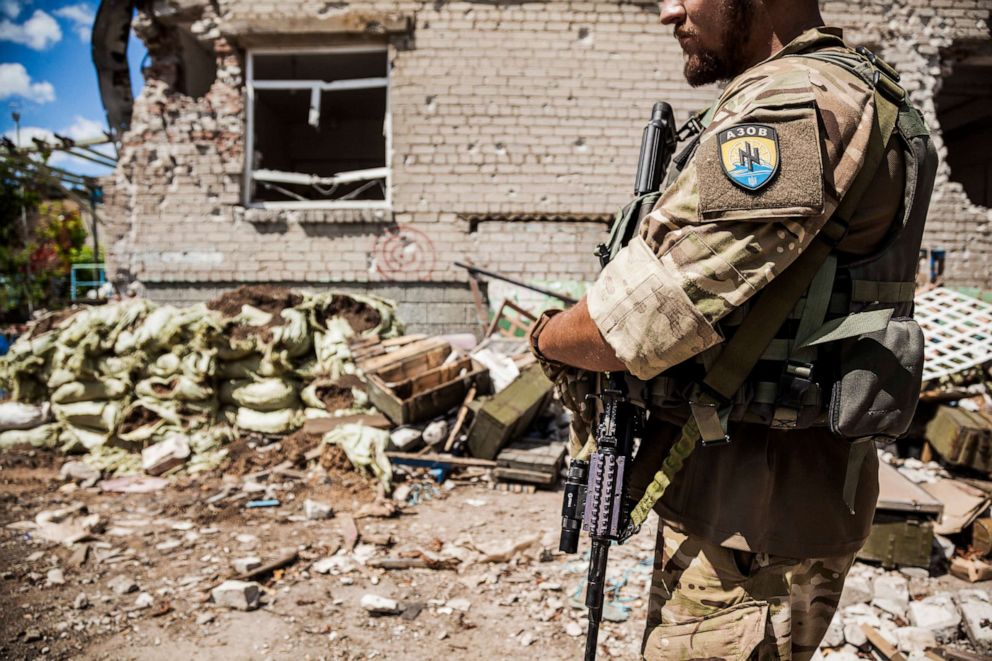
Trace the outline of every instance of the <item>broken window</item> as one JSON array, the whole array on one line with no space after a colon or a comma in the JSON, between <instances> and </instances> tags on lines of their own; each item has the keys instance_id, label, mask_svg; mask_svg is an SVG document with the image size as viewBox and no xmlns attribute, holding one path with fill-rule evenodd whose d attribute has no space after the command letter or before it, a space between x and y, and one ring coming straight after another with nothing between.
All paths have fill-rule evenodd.
<instances>
[{"instance_id":1,"label":"broken window","mask_svg":"<svg viewBox=\"0 0 992 661\"><path fill-rule=\"evenodd\" d=\"M992 208L992 87L988 84L992 77L992 54L986 53L981 56L973 51L969 53L958 51L948 58L954 60L949 73L945 75L935 101L937 114L942 136L946 149L946 158L952 180L959 182L972 203Z\"/></svg>"},{"instance_id":2,"label":"broken window","mask_svg":"<svg viewBox=\"0 0 992 661\"><path fill-rule=\"evenodd\" d=\"M315 52L253 51L248 53L248 162L246 186L249 205L270 208L384 208L389 203L388 138L388 63L386 47L366 46Z\"/></svg>"}]
</instances>

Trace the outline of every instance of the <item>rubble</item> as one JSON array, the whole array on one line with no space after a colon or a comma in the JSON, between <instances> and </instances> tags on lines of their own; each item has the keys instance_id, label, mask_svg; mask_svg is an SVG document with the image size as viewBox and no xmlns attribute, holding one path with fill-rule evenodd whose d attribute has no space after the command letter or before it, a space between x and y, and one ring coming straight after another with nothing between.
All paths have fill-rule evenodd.
<instances>
[{"instance_id":1,"label":"rubble","mask_svg":"<svg viewBox=\"0 0 992 661\"><path fill-rule=\"evenodd\" d=\"M261 586L256 582L236 580L228 580L211 590L210 594L216 605L237 610L248 611L256 609L259 605L261 593Z\"/></svg>"},{"instance_id":2,"label":"rubble","mask_svg":"<svg viewBox=\"0 0 992 661\"><path fill-rule=\"evenodd\" d=\"M398 601L372 594L366 594L361 599L361 607L373 615L394 615L399 614L403 611Z\"/></svg>"},{"instance_id":3,"label":"rubble","mask_svg":"<svg viewBox=\"0 0 992 661\"><path fill-rule=\"evenodd\" d=\"M304 500L304 516L309 520L324 520L333 517L333 509L330 504L309 499Z\"/></svg>"},{"instance_id":4,"label":"rubble","mask_svg":"<svg viewBox=\"0 0 992 661\"><path fill-rule=\"evenodd\" d=\"M92 487L98 483L102 476L99 470L83 462L77 461L67 461L62 465L59 475L61 479L72 481L85 488Z\"/></svg>"}]
</instances>

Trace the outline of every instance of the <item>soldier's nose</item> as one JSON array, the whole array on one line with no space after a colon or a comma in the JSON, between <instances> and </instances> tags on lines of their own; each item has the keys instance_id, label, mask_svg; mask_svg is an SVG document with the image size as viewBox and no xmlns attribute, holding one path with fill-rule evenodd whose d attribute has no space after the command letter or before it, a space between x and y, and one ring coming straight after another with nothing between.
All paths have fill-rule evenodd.
<instances>
[{"instance_id":1,"label":"soldier's nose","mask_svg":"<svg viewBox=\"0 0 992 661\"><path fill-rule=\"evenodd\" d=\"M683 23L686 19L686 12L684 4L682 0L664 0L659 3L660 15L660 22L664 25L677 25Z\"/></svg>"}]
</instances>

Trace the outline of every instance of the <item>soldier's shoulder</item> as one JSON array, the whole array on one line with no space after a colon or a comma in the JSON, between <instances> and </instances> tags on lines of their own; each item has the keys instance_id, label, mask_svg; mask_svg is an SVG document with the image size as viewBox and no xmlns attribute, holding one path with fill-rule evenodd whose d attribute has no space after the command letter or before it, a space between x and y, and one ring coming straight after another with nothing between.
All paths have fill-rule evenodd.
<instances>
[{"instance_id":1,"label":"soldier's shoulder","mask_svg":"<svg viewBox=\"0 0 992 661\"><path fill-rule=\"evenodd\" d=\"M764 62L746 71L728 85L723 95L722 114L743 116L758 108L771 108L802 104L813 104L823 113L829 114L832 120L839 123L857 122L863 114L872 94L871 86L863 77L834 60L820 59L815 55L831 51L818 51L810 54L785 56Z\"/></svg>"}]
</instances>

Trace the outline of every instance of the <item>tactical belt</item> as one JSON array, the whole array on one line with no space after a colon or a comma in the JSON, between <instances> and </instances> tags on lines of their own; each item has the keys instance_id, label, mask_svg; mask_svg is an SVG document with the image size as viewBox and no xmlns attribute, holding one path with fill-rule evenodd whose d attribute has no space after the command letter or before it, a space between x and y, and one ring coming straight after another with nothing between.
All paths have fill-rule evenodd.
<instances>
[{"instance_id":1,"label":"tactical belt","mask_svg":"<svg viewBox=\"0 0 992 661\"><path fill-rule=\"evenodd\" d=\"M726 344L690 397L691 415L658 472L631 513L631 533L639 529L696 446L728 442L727 421L732 401L802 297L807 292L796 344L789 351L786 375L808 382L816 345L884 327L891 315L891 309L850 315L824 324L823 320L830 306L836 259L831 255L847 231L849 222L884 161L886 149L895 129L905 92L877 67L873 82L875 111L871 134L862 167L834 213L808 246L785 271L766 286L732 338ZM870 438L852 442L843 492L844 502L852 512L860 468L873 444ZM902 283L865 283L855 287L851 298L880 294L885 298L902 300L908 294ZM846 64L818 54L796 54L835 63L848 69ZM806 392L795 391L797 407ZM780 407L775 417L793 415ZM788 417L781 422L788 428Z\"/></svg>"}]
</instances>

